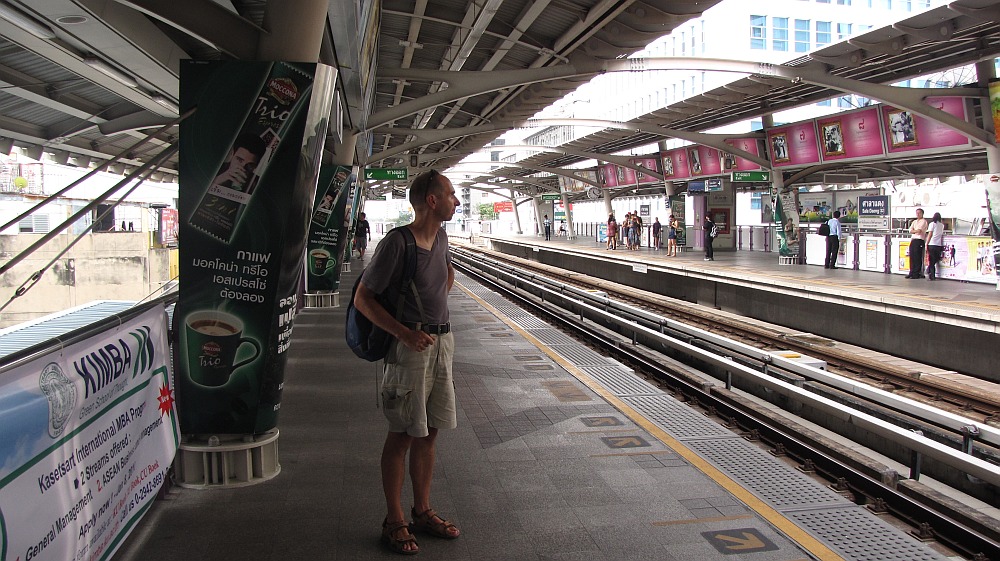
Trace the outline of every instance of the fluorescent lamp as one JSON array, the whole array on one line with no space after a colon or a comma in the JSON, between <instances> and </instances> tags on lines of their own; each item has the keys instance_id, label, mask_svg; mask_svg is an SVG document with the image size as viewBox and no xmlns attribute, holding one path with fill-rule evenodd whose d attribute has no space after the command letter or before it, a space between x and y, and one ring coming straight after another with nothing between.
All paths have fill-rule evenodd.
<instances>
[{"instance_id":1,"label":"fluorescent lamp","mask_svg":"<svg viewBox=\"0 0 1000 561\"><path fill-rule=\"evenodd\" d=\"M39 38L51 40L57 37L50 27L37 21L33 18L24 14L5 3L0 3L0 17L32 34Z\"/></svg>"},{"instance_id":2,"label":"fluorescent lamp","mask_svg":"<svg viewBox=\"0 0 1000 561\"><path fill-rule=\"evenodd\" d=\"M175 113L179 113L179 107L173 102L169 99L164 96L158 94L154 94L151 98L151 100L160 105L170 110Z\"/></svg>"},{"instance_id":3,"label":"fluorescent lamp","mask_svg":"<svg viewBox=\"0 0 1000 561\"><path fill-rule=\"evenodd\" d=\"M83 59L84 62L96 70L130 87L138 87L138 83L134 78L115 68L109 65L99 58L88 56Z\"/></svg>"}]
</instances>

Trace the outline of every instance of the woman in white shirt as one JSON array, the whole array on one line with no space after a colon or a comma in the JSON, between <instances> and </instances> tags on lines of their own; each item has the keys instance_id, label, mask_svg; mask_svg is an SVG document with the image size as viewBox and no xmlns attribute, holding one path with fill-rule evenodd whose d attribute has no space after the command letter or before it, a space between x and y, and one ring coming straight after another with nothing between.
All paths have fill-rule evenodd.
<instances>
[{"instance_id":1,"label":"woman in white shirt","mask_svg":"<svg viewBox=\"0 0 1000 561\"><path fill-rule=\"evenodd\" d=\"M928 280L933 281L936 277L936 265L940 262L944 247L943 241L944 233L944 226L942 222L940 213L936 212L927 227L926 240L928 251Z\"/></svg>"}]
</instances>

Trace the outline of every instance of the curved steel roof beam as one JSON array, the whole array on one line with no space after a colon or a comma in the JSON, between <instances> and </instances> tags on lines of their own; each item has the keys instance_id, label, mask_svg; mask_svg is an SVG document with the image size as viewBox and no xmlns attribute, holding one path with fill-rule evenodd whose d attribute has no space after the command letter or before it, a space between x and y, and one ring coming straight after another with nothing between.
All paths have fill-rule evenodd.
<instances>
[{"instance_id":1,"label":"curved steel roof beam","mask_svg":"<svg viewBox=\"0 0 1000 561\"><path fill-rule=\"evenodd\" d=\"M538 171L577 180L597 187L602 187L599 183L593 180L577 175L562 168L553 168L536 165L506 162L499 162L499 164L504 167L512 167ZM465 161L460 164L487 165L498 165L496 161L484 160L482 161ZM551 191L550 187L546 186L546 190Z\"/></svg>"}]
</instances>

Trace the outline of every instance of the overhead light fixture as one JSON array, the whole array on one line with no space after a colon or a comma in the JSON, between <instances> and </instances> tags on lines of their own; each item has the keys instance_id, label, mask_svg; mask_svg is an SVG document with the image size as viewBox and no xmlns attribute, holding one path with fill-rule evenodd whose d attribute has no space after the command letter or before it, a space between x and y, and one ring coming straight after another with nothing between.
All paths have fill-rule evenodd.
<instances>
[{"instance_id":1,"label":"overhead light fixture","mask_svg":"<svg viewBox=\"0 0 1000 561\"><path fill-rule=\"evenodd\" d=\"M57 37L50 27L19 11L6 3L0 3L0 17L32 34L39 38L51 40Z\"/></svg>"},{"instance_id":2,"label":"overhead light fixture","mask_svg":"<svg viewBox=\"0 0 1000 561\"><path fill-rule=\"evenodd\" d=\"M138 83L134 78L115 68L109 65L101 59L91 56L83 58L85 64L106 75L130 87L138 87Z\"/></svg>"},{"instance_id":3,"label":"overhead light fixture","mask_svg":"<svg viewBox=\"0 0 1000 561\"><path fill-rule=\"evenodd\" d=\"M151 98L151 100L160 105L170 110L175 113L179 113L179 107L172 101L166 97L158 94L154 94Z\"/></svg>"},{"instance_id":4,"label":"overhead light fixture","mask_svg":"<svg viewBox=\"0 0 1000 561\"><path fill-rule=\"evenodd\" d=\"M68 151L62 150L56 150L50 154L51 159L54 163L62 165L67 165L70 156Z\"/></svg>"}]
</instances>

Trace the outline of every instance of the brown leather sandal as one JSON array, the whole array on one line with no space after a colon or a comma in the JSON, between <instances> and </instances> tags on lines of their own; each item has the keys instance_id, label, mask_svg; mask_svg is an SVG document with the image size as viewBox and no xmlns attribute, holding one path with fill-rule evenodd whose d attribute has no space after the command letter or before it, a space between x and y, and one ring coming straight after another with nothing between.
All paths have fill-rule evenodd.
<instances>
[{"instance_id":1,"label":"brown leather sandal","mask_svg":"<svg viewBox=\"0 0 1000 561\"><path fill-rule=\"evenodd\" d=\"M414 537L409 531L409 524L405 521L394 522L390 524L386 518L382 526L382 539L393 552L405 555L413 555L419 553L419 547ZM406 543L411 543L416 547L413 549L405 549Z\"/></svg>"},{"instance_id":2,"label":"brown leather sandal","mask_svg":"<svg viewBox=\"0 0 1000 561\"><path fill-rule=\"evenodd\" d=\"M413 518L412 528L440 538L449 539L457 539L461 535L455 525L437 515L433 509L429 509L419 514L411 506L411 511ZM450 529L455 529L456 533L449 533Z\"/></svg>"}]
</instances>

